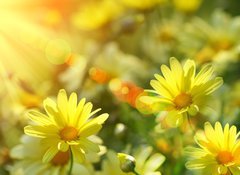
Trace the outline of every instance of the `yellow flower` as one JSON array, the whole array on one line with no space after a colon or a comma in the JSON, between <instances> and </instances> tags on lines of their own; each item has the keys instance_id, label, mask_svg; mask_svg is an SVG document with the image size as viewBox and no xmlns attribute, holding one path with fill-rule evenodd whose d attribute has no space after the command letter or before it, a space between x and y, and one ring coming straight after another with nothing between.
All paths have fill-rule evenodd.
<instances>
[{"instance_id":1,"label":"yellow flower","mask_svg":"<svg viewBox=\"0 0 240 175\"><path fill-rule=\"evenodd\" d=\"M209 122L205 122L204 132L200 132L196 134L195 139L200 148L190 147L186 149L186 153L194 160L191 160L186 163L186 167L190 169L203 169L204 174L208 174L211 172L212 175L239 175L240 171L240 140L238 139L240 132L237 133L237 128L234 126L229 127L229 123L225 125L224 130L219 122L215 122L215 128L213 128Z\"/></svg>"},{"instance_id":2,"label":"yellow flower","mask_svg":"<svg viewBox=\"0 0 240 175\"><path fill-rule=\"evenodd\" d=\"M29 137L29 136L24 135L21 139L21 144L20 144L16 146L11 150L10 154L12 159L18 159L14 163L10 168L10 174L13 175L50 175L54 174L61 175L66 175L69 169L70 156L69 151L65 152L63 152L59 151L50 162L46 163L42 163L42 157L47 149L46 145L42 145L41 140L40 138ZM74 162L72 174L75 175L82 174L87 175L91 175L94 170L92 164L92 158L91 160L88 154L86 156L88 161L84 162L84 164L79 164L81 163ZM97 154L95 156L99 157Z\"/></svg>"},{"instance_id":3,"label":"yellow flower","mask_svg":"<svg viewBox=\"0 0 240 175\"><path fill-rule=\"evenodd\" d=\"M161 65L161 69L163 76L155 73L155 78L158 80L151 80L150 84L154 88L153 92L159 95L159 97L153 97L149 96L141 97L140 100L149 105L152 106L153 110L157 112L162 111L166 111L166 120L169 125L174 126L179 126L188 115L188 114L193 116L196 115L206 102L207 97L214 91L222 85L223 81L221 77L212 78L213 71L213 67L208 64L203 67L197 75L196 72L196 66L193 60L187 60L183 67L176 58L170 58L170 68L165 65Z\"/></svg>"},{"instance_id":4,"label":"yellow flower","mask_svg":"<svg viewBox=\"0 0 240 175\"><path fill-rule=\"evenodd\" d=\"M144 10L149 9L153 7L166 1L167 0L123 0L119 1L122 2L125 6L138 9L140 10Z\"/></svg>"},{"instance_id":5,"label":"yellow flower","mask_svg":"<svg viewBox=\"0 0 240 175\"><path fill-rule=\"evenodd\" d=\"M195 11L200 7L202 0L173 0L173 3L177 10L178 9L180 11L187 13L191 13Z\"/></svg>"},{"instance_id":6,"label":"yellow flower","mask_svg":"<svg viewBox=\"0 0 240 175\"><path fill-rule=\"evenodd\" d=\"M120 17L123 11L123 7L116 2L117 1L107 0L103 0L101 1L91 2L80 8L78 12L72 16L72 22L74 26L82 30L88 30L86 31L94 30L98 29L104 26L110 22Z\"/></svg>"},{"instance_id":7,"label":"yellow flower","mask_svg":"<svg viewBox=\"0 0 240 175\"><path fill-rule=\"evenodd\" d=\"M97 133L101 128L104 121L108 118L108 114L105 113L93 119L88 119L101 109L91 112L93 105L89 102L85 104L85 99L82 99L77 105L77 97L76 93L71 93L69 100L67 97L66 91L62 89L58 92L57 103L48 97L44 102L44 108L47 114L47 115L34 110L28 112L28 117L36 124L27 126L24 129L25 133L30 136L42 138L43 145L48 145L48 148L46 152L43 157L43 162L48 162L60 151L64 152L69 151L69 147L73 154L74 159L79 162L83 162L86 152L99 152L99 146L88 139L88 137Z\"/></svg>"}]
</instances>

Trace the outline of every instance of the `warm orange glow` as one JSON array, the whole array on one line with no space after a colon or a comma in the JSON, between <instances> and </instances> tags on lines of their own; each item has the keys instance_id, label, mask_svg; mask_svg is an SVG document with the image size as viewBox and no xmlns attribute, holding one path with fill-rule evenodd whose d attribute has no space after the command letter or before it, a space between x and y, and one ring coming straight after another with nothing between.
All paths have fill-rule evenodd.
<instances>
[{"instance_id":1,"label":"warm orange glow","mask_svg":"<svg viewBox=\"0 0 240 175\"><path fill-rule=\"evenodd\" d=\"M110 89L118 99L119 99L130 104L131 106L135 107L136 105L136 101L139 96L143 91L143 89L130 82L126 82L116 79L115 79L111 81L109 87L110 85Z\"/></svg>"},{"instance_id":2,"label":"warm orange glow","mask_svg":"<svg viewBox=\"0 0 240 175\"><path fill-rule=\"evenodd\" d=\"M109 74L105 71L102 69L94 67L92 67L89 72L90 78L98 83L103 84L108 82L110 78Z\"/></svg>"}]
</instances>

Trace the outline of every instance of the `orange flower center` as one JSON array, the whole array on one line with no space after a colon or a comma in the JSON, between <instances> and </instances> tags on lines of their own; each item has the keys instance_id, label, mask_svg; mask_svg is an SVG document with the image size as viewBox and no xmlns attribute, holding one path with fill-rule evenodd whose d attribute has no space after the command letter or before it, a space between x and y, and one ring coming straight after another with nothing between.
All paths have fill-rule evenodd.
<instances>
[{"instance_id":1,"label":"orange flower center","mask_svg":"<svg viewBox=\"0 0 240 175\"><path fill-rule=\"evenodd\" d=\"M184 108L188 106L192 103L192 99L191 95L184 93L180 93L182 94L177 95L175 98L173 102L174 102L176 108L179 109Z\"/></svg>"},{"instance_id":2,"label":"orange flower center","mask_svg":"<svg viewBox=\"0 0 240 175\"><path fill-rule=\"evenodd\" d=\"M69 141L77 139L78 135L78 132L76 128L69 126L68 126L64 128L60 131L60 136L62 140Z\"/></svg>"},{"instance_id":3,"label":"orange flower center","mask_svg":"<svg viewBox=\"0 0 240 175\"><path fill-rule=\"evenodd\" d=\"M216 158L218 162L218 163L222 164L226 164L233 161L234 157L232 156L231 152L227 151L220 151L217 156Z\"/></svg>"},{"instance_id":4,"label":"orange flower center","mask_svg":"<svg viewBox=\"0 0 240 175\"><path fill-rule=\"evenodd\" d=\"M69 152L70 151L63 152L59 151L54 157L51 161L52 164L56 166L62 166L68 163L70 157Z\"/></svg>"}]
</instances>

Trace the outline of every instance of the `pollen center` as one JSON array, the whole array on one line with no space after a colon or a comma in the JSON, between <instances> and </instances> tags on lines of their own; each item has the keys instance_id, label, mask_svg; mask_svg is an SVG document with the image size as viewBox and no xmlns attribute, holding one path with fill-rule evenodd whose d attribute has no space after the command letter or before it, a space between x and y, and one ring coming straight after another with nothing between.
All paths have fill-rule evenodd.
<instances>
[{"instance_id":1,"label":"pollen center","mask_svg":"<svg viewBox=\"0 0 240 175\"><path fill-rule=\"evenodd\" d=\"M63 152L59 151L54 157L51 161L52 164L56 166L62 166L68 163L70 157L69 152L70 151Z\"/></svg>"},{"instance_id":2,"label":"pollen center","mask_svg":"<svg viewBox=\"0 0 240 175\"><path fill-rule=\"evenodd\" d=\"M173 101L177 109L180 109L188 106L192 103L192 99L191 95L190 95L186 93L182 93L178 95L177 95L174 100L175 101Z\"/></svg>"},{"instance_id":3,"label":"pollen center","mask_svg":"<svg viewBox=\"0 0 240 175\"><path fill-rule=\"evenodd\" d=\"M231 153L232 152L226 151L222 151L220 152L219 152L216 158L218 162L218 163L222 164L226 164L233 161L234 158L233 157Z\"/></svg>"},{"instance_id":4,"label":"pollen center","mask_svg":"<svg viewBox=\"0 0 240 175\"><path fill-rule=\"evenodd\" d=\"M78 135L78 132L76 128L69 126L68 126L64 128L60 131L60 136L62 140L69 141L77 139Z\"/></svg>"}]
</instances>

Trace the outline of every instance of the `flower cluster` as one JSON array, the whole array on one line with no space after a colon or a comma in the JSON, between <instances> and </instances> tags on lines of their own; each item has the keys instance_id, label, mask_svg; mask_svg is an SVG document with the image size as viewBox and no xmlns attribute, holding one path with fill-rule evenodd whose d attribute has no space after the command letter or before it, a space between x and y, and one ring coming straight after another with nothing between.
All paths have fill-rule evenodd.
<instances>
[{"instance_id":1,"label":"flower cluster","mask_svg":"<svg viewBox=\"0 0 240 175\"><path fill-rule=\"evenodd\" d=\"M240 1L197 0L41 0L0 0L0 79L2 83L0 87L0 175L176 175L240 175L240 71L240 20L239 11Z\"/></svg>"}]
</instances>

